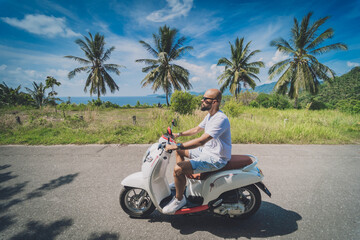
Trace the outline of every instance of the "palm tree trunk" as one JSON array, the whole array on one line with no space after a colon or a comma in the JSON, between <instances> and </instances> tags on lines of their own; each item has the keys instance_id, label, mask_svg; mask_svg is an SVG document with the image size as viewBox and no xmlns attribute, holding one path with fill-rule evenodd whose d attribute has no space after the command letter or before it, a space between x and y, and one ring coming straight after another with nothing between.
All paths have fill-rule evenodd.
<instances>
[{"instance_id":1,"label":"palm tree trunk","mask_svg":"<svg viewBox=\"0 0 360 240\"><path fill-rule=\"evenodd\" d=\"M170 94L166 93L166 98L167 106L169 107L170 106L169 101L168 99L169 95Z\"/></svg>"},{"instance_id":2,"label":"palm tree trunk","mask_svg":"<svg viewBox=\"0 0 360 240\"><path fill-rule=\"evenodd\" d=\"M297 109L298 107L298 98L296 95L294 102L294 108Z\"/></svg>"}]
</instances>

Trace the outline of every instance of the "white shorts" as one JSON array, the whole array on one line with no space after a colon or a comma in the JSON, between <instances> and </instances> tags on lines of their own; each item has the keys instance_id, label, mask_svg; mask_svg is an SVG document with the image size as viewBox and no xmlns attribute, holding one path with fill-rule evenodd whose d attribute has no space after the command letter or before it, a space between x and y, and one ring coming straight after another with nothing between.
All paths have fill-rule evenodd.
<instances>
[{"instance_id":1,"label":"white shorts","mask_svg":"<svg viewBox=\"0 0 360 240\"><path fill-rule=\"evenodd\" d=\"M189 150L190 158L190 162L192 166L193 170L194 173L198 173L209 172L219 170L224 167L228 163L219 158L203 153L201 147L198 148Z\"/></svg>"}]
</instances>

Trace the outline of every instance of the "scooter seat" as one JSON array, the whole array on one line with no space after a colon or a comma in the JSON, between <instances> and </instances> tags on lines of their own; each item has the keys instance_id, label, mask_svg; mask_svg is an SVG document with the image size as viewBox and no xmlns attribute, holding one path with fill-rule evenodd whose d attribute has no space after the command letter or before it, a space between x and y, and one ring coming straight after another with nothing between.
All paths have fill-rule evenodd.
<instances>
[{"instance_id":1,"label":"scooter seat","mask_svg":"<svg viewBox=\"0 0 360 240\"><path fill-rule=\"evenodd\" d=\"M240 169L253 163L252 159L248 156L242 155L232 155L230 160L227 164L226 166L219 170L210 172L201 173L189 175L186 176L191 179L204 180L214 173L217 173L223 171L234 169Z\"/></svg>"}]
</instances>

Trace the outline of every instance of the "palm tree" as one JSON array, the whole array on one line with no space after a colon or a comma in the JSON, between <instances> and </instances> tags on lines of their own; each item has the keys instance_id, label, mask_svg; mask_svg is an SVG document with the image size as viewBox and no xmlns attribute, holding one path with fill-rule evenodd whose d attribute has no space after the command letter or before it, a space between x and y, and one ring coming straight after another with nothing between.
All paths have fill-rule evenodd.
<instances>
[{"instance_id":1,"label":"palm tree","mask_svg":"<svg viewBox=\"0 0 360 240\"><path fill-rule=\"evenodd\" d=\"M189 81L189 72L181 66L170 62L180 59L188 50L194 49L190 46L182 46L186 40L186 37L181 37L176 40L178 29L172 28L165 26L159 28L158 35L153 34L154 48L144 41L139 41L143 46L155 59L139 59L135 62L143 62L149 66L142 68L142 72L148 73L142 81L142 87L152 84L153 91L156 92L160 87L165 92L167 104L169 107L169 96L172 91L172 87L176 90L181 90L181 86L183 86L185 90L189 90L192 86Z\"/></svg>"},{"instance_id":2,"label":"palm tree","mask_svg":"<svg viewBox=\"0 0 360 240\"><path fill-rule=\"evenodd\" d=\"M21 87L21 85L20 85L16 88L15 89L7 86L5 82L2 83L4 84L0 84L0 104L5 104L16 105L18 101L19 95L20 97L20 93L19 91Z\"/></svg>"},{"instance_id":3,"label":"palm tree","mask_svg":"<svg viewBox=\"0 0 360 240\"><path fill-rule=\"evenodd\" d=\"M47 96L54 97L58 94L57 93L54 89L54 85L59 86L62 84L59 82L54 78L50 76L47 76L46 83L46 88L50 88L53 90L47 94L49 95Z\"/></svg>"},{"instance_id":4,"label":"palm tree","mask_svg":"<svg viewBox=\"0 0 360 240\"><path fill-rule=\"evenodd\" d=\"M263 61L249 62L252 57L257 53L261 51L259 50L251 51L249 47L250 47L251 41L244 46L244 38L236 38L234 46L229 42L231 50L231 60L224 57L218 60L217 66L225 66L224 72L218 77L219 81L219 84L222 84L220 91L224 92L223 91L229 87L231 93L237 97L241 90L241 86L242 84L246 87L250 86L253 90L256 85L254 79L261 80L256 76L260 71L260 67L264 67Z\"/></svg>"},{"instance_id":5,"label":"palm tree","mask_svg":"<svg viewBox=\"0 0 360 240\"><path fill-rule=\"evenodd\" d=\"M30 94L34 100L37 106L41 108L45 103L46 103L47 99L45 95L46 86L42 83L38 84L35 82L33 82L33 90L26 87L26 89Z\"/></svg>"},{"instance_id":6,"label":"palm tree","mask_svg":"<svg viewBox=\"0 0 360 240\"><path fill-rule=\"evenodd\" d=\"M62 84L59 82L54 78L50 76L47 76L46 83L46 88L50 88L53 90L48 93L48 100L49 104L53 105L55 108L55 112L57 112L56 105L57 105L56 100L61 101L61 99L57 98L56 97L57 93L54 89L54 85L59 86Z\"/></svg>"},{"instance_id":7,"label":"palm tree","mask_svg":"<svg viewBox=\"0 0 360 240\"><path fill-rule=\"evenodd\" d=\"M282 73L275 86L276 91L283 94L288 94L290 98L295 98L295 107L297 107L297 101L300 90L305 90L313 94L317 94L319 89L320 79L331 82L335 75L334 71L328 67L320 63L315 56L321 54L334 50L347 50L347 46L342 43L337 43L324 46L321 46L324 41L333 37L334 33L333 29L329 28L318 35L319 27L325 23L329 17L328 16L320 19L311 24L310 23L310 17L314 14L310 11L302 20L301 25L300 26L296 18L294 18L294 25L291 31L291 38L289 42L281 38L271 41L270 45L276 47L279 52L289 55L288 59L279 62L275 64L269 69L270 79Z\"/></svg>"},{"instance_id":8,"label":"palm tree","mask_svg":"<svg viewBox=\"0 0 360 240\"><path fill-rule=\"evenodd\" d=\"M78 39L74 42L79 45L82 51L84 52L87 59L82 58L73 56L64 56L74 60L86 66L76 68L70 72L69 72L68 76L71 80L77 73L84 72L89 74L86 81L85 85L84 92L87 92L87 89L90 85L90 95L97 94L99 100L101 94L104 95L106 94L106 84L112 93L120 89L108 72L112 72L120 76L120 71L117 69L123 66L115 64L105 64L104 62L110 58L111 53L115 48L114 46L106 50L104 48L105 43L104 36L98 33L93 37L91 33L89 33L89 37L83 36L85 40Z\"/></svg>"}]
</instances>

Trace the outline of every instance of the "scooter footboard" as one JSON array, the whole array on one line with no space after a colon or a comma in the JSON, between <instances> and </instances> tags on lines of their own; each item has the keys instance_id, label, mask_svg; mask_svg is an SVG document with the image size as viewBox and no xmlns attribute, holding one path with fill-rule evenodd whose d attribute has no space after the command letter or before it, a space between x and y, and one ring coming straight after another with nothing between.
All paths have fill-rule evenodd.
<instances>
[{"instance_id":1,"label":"scooter footboard","mask_svg":"<svg viewBox=\"0 0 360 240\"><path fill-rule=\"evenodd\" d=\"M228 171L224 171L213 175L205 180L202 190L204 201L204 205L211 201L219 197L223 193L227 191L245 186L256 183L262 180L263 176L258 173L257 171L253 170L246 172L239 170L232 170Z\"/></svg>"}]
</instances>

